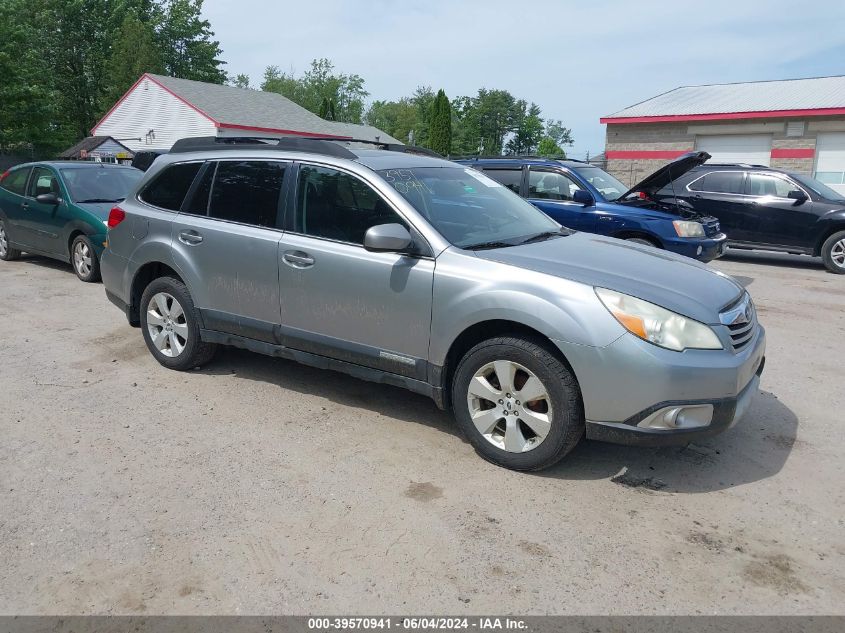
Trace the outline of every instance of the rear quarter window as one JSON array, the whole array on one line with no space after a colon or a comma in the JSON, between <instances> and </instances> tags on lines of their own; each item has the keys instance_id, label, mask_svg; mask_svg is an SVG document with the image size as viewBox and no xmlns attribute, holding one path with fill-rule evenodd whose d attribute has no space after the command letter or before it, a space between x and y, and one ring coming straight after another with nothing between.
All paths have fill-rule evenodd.
<instances>
[{"instance_id":1,"label":"rear quarter window","mask_svg":"<svg viewBox=\"0 0 845 633\"><path fill-rule=\"evenodd\" d=\"M8 172L7 172L0 182L0 187L12 193L19 195L24 195L27 179L30 172L30 168L23 168Z\"/></svg>"},{"instance_id":2,"label":"rear quarter window","mask_svg":"<svg viewBox=\"0 0 845 633\"><path fill-rule=\"evenodd\" d=\"M149 185L144 188L139 197L144 202L153 206L173 211L179 211L187 193L203 162L194 162L170 165L162 170Z\"/></svg>"}]
</instances>

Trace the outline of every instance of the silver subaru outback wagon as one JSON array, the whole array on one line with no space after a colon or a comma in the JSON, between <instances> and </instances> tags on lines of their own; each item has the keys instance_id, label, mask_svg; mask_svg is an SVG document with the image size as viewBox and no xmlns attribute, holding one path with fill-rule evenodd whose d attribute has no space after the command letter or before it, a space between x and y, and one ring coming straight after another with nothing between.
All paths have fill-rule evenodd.
<instances>
[{"instance_id":1,"label":"silver subaru outback wagon","mask_svg":"<svg viewBox=\"0 0 845 633\"><path fill-rule=\"evenodd\" d=\"M696 261L650 247L565 229L505 187L470 168L401 148L358 149L325 140L284 139L275 144L226 144L210 139L185 139L154 163L134 193L112 210L101 271L107 295L140 330L152 355L165 367L183 371L210 362L218 345L230 345L402 387L432 397L440 407L451 408L459 426L483 458L516 470L539 470L559 461L583 438L638 445L682 444L718 433L738 422L756 393L764 363L765 337L750 296L735 280Z\"/></svg>"}]
</instances>

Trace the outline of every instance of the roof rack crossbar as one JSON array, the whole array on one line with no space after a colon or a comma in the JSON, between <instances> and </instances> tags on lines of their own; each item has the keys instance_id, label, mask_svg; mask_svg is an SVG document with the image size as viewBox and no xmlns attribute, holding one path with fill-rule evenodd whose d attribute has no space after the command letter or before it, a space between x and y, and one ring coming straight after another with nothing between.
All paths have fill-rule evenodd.
<instances>
[{"instance_id":1,"label":"roof rack crossbar","mask_svg":"<svg viewBox=\"0 0 845 633\"><path fill-rule=\"evenodd\" d=\"M413 145L406 145L398 143L391 143L380 141L366 139L346 138L314 137L318 140L331 140L344 143L357 143L373 145L385 150L406 153L418 154L436 158L444 158L442 155L430 149Z\"/></svg>"},{"instance_id":2,"label":"roof rack crossbar","mask_svg":"<svg viewBox=\"0 0 845 633\"><path fill-rule=\"evenodd\" d=\"M300 151L306 153L314 153L350 159L358 158L355 154L344 147L332 141L347 140L332 137L306 138L292 136L279 138L257 137L193 137L176 140L169 153L186 153L190 152L249 149Z\"/></svg>"}]
</instances>

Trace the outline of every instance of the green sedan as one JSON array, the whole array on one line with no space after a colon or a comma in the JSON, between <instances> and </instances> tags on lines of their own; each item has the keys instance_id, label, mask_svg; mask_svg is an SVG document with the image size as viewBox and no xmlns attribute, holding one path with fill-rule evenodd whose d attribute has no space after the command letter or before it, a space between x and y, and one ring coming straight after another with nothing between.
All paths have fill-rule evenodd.
<instances>
[{"instance_id":1,"label":"green sedan","mask_svg":"<svg viewBox=\"0 0 845 633\"><path fill-rule=\"evenodd\" d=\"M131 167L93 162L73 161L60 161L23 164L6 171L0 178L0 260L8 261L18 258L22 252L49 257L72 264L77 276L84 282L100 281L99 258L104 248L107 228L106 221L111 208L126 197L143 175L141 171Z\"/></svg>"}]
</instances>

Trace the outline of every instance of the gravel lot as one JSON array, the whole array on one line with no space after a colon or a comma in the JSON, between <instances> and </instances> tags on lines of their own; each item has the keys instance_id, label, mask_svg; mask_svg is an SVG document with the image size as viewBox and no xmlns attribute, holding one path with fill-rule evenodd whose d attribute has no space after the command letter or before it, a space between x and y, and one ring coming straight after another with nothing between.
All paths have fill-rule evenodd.
<instances>
[{"instance_id":1,"label":"gravel lot","mask_svg":"<svg viewBox=\"0 0 845 633\"><path fill-rule=\"evenodd\" d=\"M818 261L799 257L734 254L713 266L738 277L751 290L770 339L761 392L743 423L717 438L686 448L638 449L583 442L563 464L538 476L508 472L481 461L432 402L407 392L240 351L225 350L204 370L178 374L160 367L148 353L140 335L105 298L102 286L79 283L68 266L33 257L0 265L0 614L220 614L607 613L845 614L845 478L842 467L845 444L845 279L825 272Z\"/></svg>"}]
</instances>

